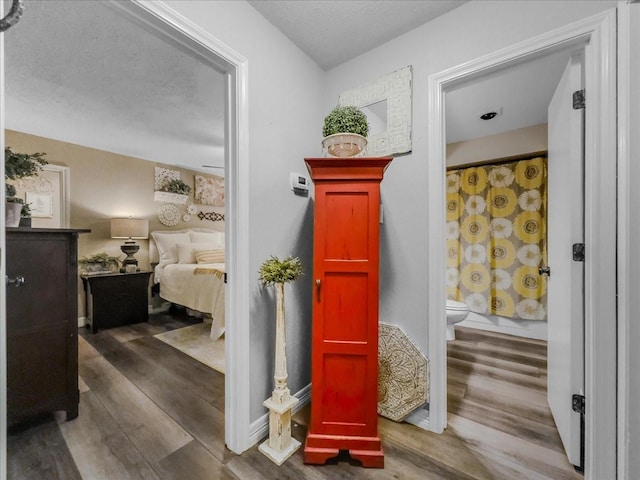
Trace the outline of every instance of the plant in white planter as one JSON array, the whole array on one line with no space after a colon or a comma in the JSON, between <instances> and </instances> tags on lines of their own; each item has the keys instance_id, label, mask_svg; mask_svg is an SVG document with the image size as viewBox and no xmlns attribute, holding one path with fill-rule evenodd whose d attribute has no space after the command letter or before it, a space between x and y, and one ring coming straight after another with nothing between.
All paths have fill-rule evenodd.
<instances>
[{"instance_id":1,"label":"plant in white planter","mask_svg":"<svg viewBox=\"0 0 640 480\"><path fill-rule=\"evenodd\" d=\"M5 180L15 180L37 175L48 162L43 158L46 154L41 152L30 154L17 153L12 151L10 147L5 147ZM19 225L21 217L30 218L31 214L29 206L24 204L24 200L16 196L17 192L15 186L9 183L5 183L6 205L6 226L15 227Z\"/></svg>"},{"instance_id":2,"label":"plant in white planter","mask_svg":"<svg viewBox=\"0 0 640 480\"><path fill-rule=\"evenodd\" d=\"M369 125L366 115L355 106L337 106L324 118L323 131L323 146L330 155L337 157L347 157L356 155L363 150L367 142L366 138L369 131Z\"/></svg>"},{"instance_id":3,"label":"plant in white planter","mask_svg":"<svg viewBox=\"0 0 640 480\"><path fill-rule=\"evenodd\" d=\"M167 192L184 195L188 195L192 192L192 187L188 185L180 179L171 179L166 182L161 189L161 191Z\"/></svg>"},{"instance_id":4,"label":"plant in white planter","mask_svg":"<svg viewBox=\"0 0 640 480\"><path fill-rule=\"evenodd\" d=\"M290 394L287 384L285 322L284 285L296 279L302 272L302 266L299 258L288 257L282 260L277 257L273 256L261 264L259 272L259 279L264 286L276 285L276 339L274 385L273 395L262 404L270 409L269 422L269 438L259 446L259 450L273 462L280 465L300 447L300 442L291 437L291 409L298 403L298 399Z\"/></svg>"},{"instance_id":5,"label":"plant in white planter","mask_svg":"<svg viewBox=\"0 0 640 480\"><path fill-rule=\"evenodd\" d=\"M188 197L192 190L192 187L180 179L172 179L165 181L160 190L154 193L154 197L155 201L178 204L186 204Z\"/></svg>"}]
</instances>

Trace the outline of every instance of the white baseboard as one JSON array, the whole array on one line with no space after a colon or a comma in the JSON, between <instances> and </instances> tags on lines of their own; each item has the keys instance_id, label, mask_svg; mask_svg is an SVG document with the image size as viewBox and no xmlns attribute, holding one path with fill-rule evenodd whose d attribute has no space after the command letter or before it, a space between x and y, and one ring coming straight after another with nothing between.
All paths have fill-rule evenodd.
<instances>
[{"instance_id":1,"label":"white baseboard","mask_svg":"<svg viewBox=\"0 0 640 480\"><path fill-rule=\"evenodd\" d=\"M265 413L265 414L252 423L250 429L250 444L255 445L266 437L269 431L269 413ZM302 408L310 402L311 394L311 384L308 384L294 395L299 401L297 405L292 409L292 413L296 413Z\"/></svg>"},{"instance_id":2,"label":"white baseboard","mask_svg":"<svg viewBox=\"0 0 640 480\"><path fill-rule=\"evenodd\" d=\"M547 321L518 320L492 315L483 315L471 312L465 320L455 325L465 327L507 334L527 338L542 340L547 340Z\"/></svg>"},{"instance_id":3,"label":"white baseboard","mask_svg":"<svg viewBox=\"0 0 640 480\"><path fill-rule=\"evenodd\" d=\"M414 425L425 430L430 430L429 413L428 409L425 407L421 407L413 412L407 417L403 421Z\"/></svg>"}]
</instances>

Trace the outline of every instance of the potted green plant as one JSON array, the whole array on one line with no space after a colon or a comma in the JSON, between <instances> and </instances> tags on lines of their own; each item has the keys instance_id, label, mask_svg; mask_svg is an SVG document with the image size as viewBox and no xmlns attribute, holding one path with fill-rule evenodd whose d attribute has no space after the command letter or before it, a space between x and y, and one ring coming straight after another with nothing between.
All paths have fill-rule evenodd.
<instances>
[{"instance_id":1,"label":"potted green plant","mask_svg":"<svg viewBox=\"0 0 640 480\"><path fill-rule=\"evenodd\" d=\"M37 175L48 162L43 157L47 154L40 152L31 154L17 153L12 151L10 147L5 147L5 180L16 180ZM9 183L5 183L6 207L6 226L11 227L19 226L21 217L25 217L30 218L31 214L29 206L24 204L24 200L15 196L17 192L15 186Z\"/></svg>"},{"instance_id":2,"label":"potted green plant","mask_svg":"<svg viewBox=\"0 0 640 480\"><path fill-rule=\"evenodd\" d=\"M187 185L186 183L179 179L173 179L166 181L161 190L161 191L185 195L189 195L192 189L191 186Z\"/></svg>"},{"instance_id":3,"label":"potted green plant","mask_svg":"<svg viewBox=\"0 0 640 480\"><path fill-rule=\"evenodd\" d=\"M324 118L323 131L323 146L329 155L336 157L349 157L359 154L364 148L367 142L366 138L369 131L369 125L366 115L355 106L337 106Z\"/></svg>"},{"instance_id":4,"label":"potted green plant","mask_svg":"<svg viewBox=\"0 0 640 480\"><path fill-rule=\"evenodd\" d=\"M119 267L119 259L116 257L108 255L105 251L88 257L85 256L78 260L82 274L89 274L99 272L111 272L118 271Z\"/></svg>"},{"instance_id":5,"label":"potted green plant","mask_svg":"<svg viewBox=\"0 0 640 480\"><path fill-rule=\"evenodd\" d=\"M273 255L261 265L259 271L259 279L264 286L276 285L276 326L274 388L271 397L263 403L270 410L269 419L269 438L259 446L259 450L273 462L280 465L300 447L300 442L291 437L291 410L299 401L295 396L291 396L287 384L285 325L284 284L296 279L302 272L302 266L299 258L288 257L282 260Z\"/></svg>"},{"instance_id":6,"label":"potted green plant","mask_svg":"<svg viewBox=\"0 0 640 480\"><path fill-rule=\"evenodd\" d=\"M154 197L155 201L159 201L178 204L185 204L193 188L180 179L172 179L164 182L159 191L156 191Z\"/></svg>"},{"instance_id":7,"label":"potted green plant","mask_svg":"<svg viewBox=\"0 0 640 480\"><path fill-rule=\"evenodd\" d=\"M31 216L32 214L30 204L26 203L23 203L20 211L20 215L19 226L22 227L32 227L32 220Z\"/></svg>"}]
</instances>

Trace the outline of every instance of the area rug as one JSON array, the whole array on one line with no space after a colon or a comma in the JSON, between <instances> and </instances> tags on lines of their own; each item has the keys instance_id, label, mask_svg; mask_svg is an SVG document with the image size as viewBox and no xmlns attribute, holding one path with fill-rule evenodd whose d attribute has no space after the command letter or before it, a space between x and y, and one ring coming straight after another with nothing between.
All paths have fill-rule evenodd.
<instances>
[{"instance_id":1,"label":"area rug","mask_svg":"<svg viewBox=\"0 0 640 480\"><path fill-rule=\"evenodd\" d=\"M210 339L211 323L206 322L154 335L155 337L210 367L218 372L225 373L224 337L216 340Z\"/></svg>"}]
</instances>

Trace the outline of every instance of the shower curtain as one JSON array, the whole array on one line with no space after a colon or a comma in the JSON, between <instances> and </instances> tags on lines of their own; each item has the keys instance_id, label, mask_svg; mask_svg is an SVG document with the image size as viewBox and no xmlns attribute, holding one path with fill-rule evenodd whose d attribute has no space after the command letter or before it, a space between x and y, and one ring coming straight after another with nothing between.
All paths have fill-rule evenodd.
<instances>
[{"instance_id":1,"label":"shower curtain","mask_svg":"<svg viewBox=\"0 0 640 480\"><path fill-rule=\"evenodd\" d=\"M447 230L446 234L447 252L447 290L448 298L466 303L473 312L484 314L488 313L517 319L546 320L546 281L537 268L546 262L546 156L530 159L447 171Z\"/></svg>"}]
</instances>

